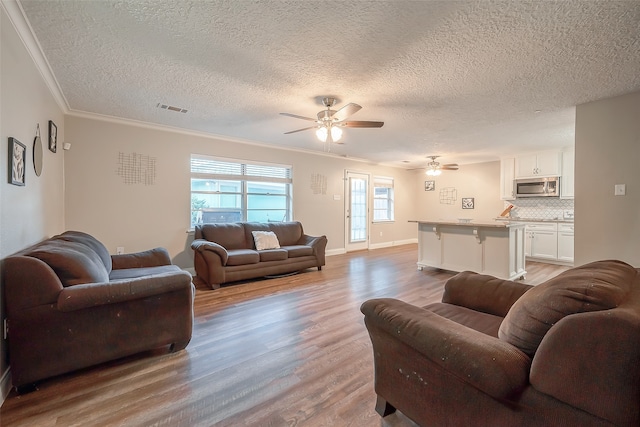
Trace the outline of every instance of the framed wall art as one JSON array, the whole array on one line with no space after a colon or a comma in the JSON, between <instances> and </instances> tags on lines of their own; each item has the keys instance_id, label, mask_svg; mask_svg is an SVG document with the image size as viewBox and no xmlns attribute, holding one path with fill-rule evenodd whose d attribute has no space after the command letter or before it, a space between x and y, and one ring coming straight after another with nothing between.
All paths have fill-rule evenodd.
<instances>
[{"instance_id":1,"label":"framed wall art","mask_svg":"<svg viewBox=\"0 0 640 427\"><path fill-rule=\"evenodd\" d=\"M474 198L462 198L462 209L474 209Z\"/></svg>"},{"instance_id":2,"label":"framed wall art","mask_svg":"<svg viewBox=\"0 0 640 427\"><path fill-rule=\"evenodd\" d=\"M425 181L425 191L435 191L435 181L431 180L429 181Z\"/></svg>"},{"instance_id":3,"label":"framed wall art","mask_svg":"<svg viewBox=\"0 0 640 427\"><path fill-rule=\"evenodd\" d=\"M49 139L48 144L49 150L56 154L57 150L57 127L54 122L50 120L49 123Z\"/></svg>"},{"instance_id":4,"label":"framed wall art","mask_svg":"<svg viewBox=\"0 0 640 427\"><path fill-rule=\"evenodd\" d=\"M9 161L8 168L8 182L13 185L24 186L25 184L26 158L26 146L14 138L10 137L8 147L8 157Z\"/></svg>"}]
</instances>

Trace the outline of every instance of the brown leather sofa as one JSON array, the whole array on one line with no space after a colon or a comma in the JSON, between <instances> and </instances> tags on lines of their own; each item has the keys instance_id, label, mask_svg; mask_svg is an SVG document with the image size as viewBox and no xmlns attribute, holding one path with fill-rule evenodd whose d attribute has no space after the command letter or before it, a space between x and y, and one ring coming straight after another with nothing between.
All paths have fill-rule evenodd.
<instances>
[{"instance_id":1,"label":"brown leather sofa","mask_svg":"<svg viewBox=\"0 0 640 427\"><path fill-rule=\"evenodd\" d=\"M419 308L394 299L376 299L365 302L361 308L373 344L375 372L376 410L383 416L399 410L422 426L640 426L640 271L620 261L600 261L571 269L535 287L469 272L459 273L447 282L442 302Z\"/></svg>"},{"instance_id":2,"label":"brown leather sofa","mask_svg":"<svg viewBox=\"0 0 640 427\"><path fill-rule=\"evenodd\" d=\"M194 251L194 264L197 280L202 281L214 290L224 283L267 276L297 272L308 268L317 267L319 271L325 264L325 251L327 240L325 236L314 237L306 235L300 222L259 223L245 222L196 225L194 239L191 246ZM257 250L253 232L274 232L277 239L278 247L270 249Z\"/></svg>"},{"instance_id":3,"label":"brown leather sofa","mask_svg":"<svg viewBox=\"0 0 640 427\"><path fill-rule=\"evenodd\" d=\"M193 322L193 299L195 290L190 274L173 265L166 250L160 248L138 253L110 256L104 245L90 235L73 230L53 237L8 257L3 260L3 282L9 331L8 338L12 382L19 392L29 391L37 381L60 374L152 349L167 346L173 351L185 348L191 338Z\"/></svg>"}]
</instances>

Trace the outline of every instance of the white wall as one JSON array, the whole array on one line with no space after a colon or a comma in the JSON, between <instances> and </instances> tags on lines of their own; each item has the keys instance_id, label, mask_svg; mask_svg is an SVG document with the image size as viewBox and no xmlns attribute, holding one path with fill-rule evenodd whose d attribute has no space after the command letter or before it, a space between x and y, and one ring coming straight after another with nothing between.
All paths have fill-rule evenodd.
<instances>
[{"instance_id":1,"label":"white wall","mask_svg":"<svg viewBox=\"0 0 640 427\"><path fill-rule=\"evenodd\" d=\"M577 106L576 119L575 200L575 266L601 259L619 259L640 268L640 92L588 103ZM614 196L614 184L626 184L626 196Z\"/></svg>"},{"instance_id":2,"label":"white wall","mask_svg":"<svg viewBox=\"0 0 640 427\"><path fill-rule=\"evenodd\" d=\"M432 220L443 219L447 220L461 218L470 218L476 220L487 220L491 221L504 210L504 204L500 199L500 161L473 164L461 165L458 171L443 171L441 175L434 178L425 175L423 171L416 173L418 206L414 214L418 219L425 219ZM455 189L457 200L452 204L441 203L441 193L442 189ZM462 209L462 198L474 198L474 209ZM424 181L435 180L435 191L424 191Z\"/></svg>"},{"instance_id":3,"label":"white wall","mask_svg":"<svg viewBox=\"0 0 640 427\"><path fill-rule=\"evenodd\" d=\"M4 10L0 8L0 181L0 259L14 252L64 230L63 177L63 163L64 153L60 148L55 154L47 149L48 121L52 120L57 124L59 141L64 140L64 116L51 94ZM27 166L24 187L8 184L8 137L13 137L27 146ZM33 166L32 155L33 143L38 123L44 146L43 170L40 177L36 177ZM0 333L0 379L2 386L6 386L7 360L7 344ZM0 307L4 307L2 299L3 292L0 292ZM7 390L0 390L1 398ZM3 310L0 319L6 318Z\"/></svg>"},{"instance_id":4,"label":"white wall","mask_svg":"<svg viewBox=\"0 0 640 427\"><path fill-rule=\"evenodd\" d=\"M396 221L390 224L375 224L372 228L372 245L388 245L416 238L415 227L407 221L414 217L414 175L402 169L378 166L337 157L283 150L216 139L194 134L189 134L113 121L96 120L92 118L68 116L66 120L66 141L72 144L71 150L66 153L66 224L68 229L81 230L97 236L113 254L118 246L123 246L126 252L142 250L157 246L167 247L176 265L192 267L191 237L187 234L190 215L190 157L192 153L293 165L294 187L294 219L301 221L307 233L313 235L325 234L328 239L328 251L344 250L344 179L345 169L392 177L395 181ZM121 152L128 155L134 153L156 158L156 179L154 185L126 184L118 173L118 156ZM314 194L311 184L312 174L321 174L327 178L327 194ZM334 195L340 195L340 200L334 200Z\"/></svg>"}]
</instances>

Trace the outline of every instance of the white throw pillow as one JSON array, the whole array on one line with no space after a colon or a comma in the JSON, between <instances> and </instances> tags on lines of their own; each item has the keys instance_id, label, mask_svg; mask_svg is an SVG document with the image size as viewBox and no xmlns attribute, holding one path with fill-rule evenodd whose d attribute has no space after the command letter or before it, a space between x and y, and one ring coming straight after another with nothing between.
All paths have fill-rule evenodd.
<instances>
[{"instance_id":1,"label":"white throw pillow","mask_svg":"<svg viewBox=\"0 0 640 427\"><path fill-rule=\"evenodd\" d=\"M268 231L252 231L255 243L256 249L258 250L273 249L280 248L279 242L275 233Z\"/></svg>"}]
</instances>

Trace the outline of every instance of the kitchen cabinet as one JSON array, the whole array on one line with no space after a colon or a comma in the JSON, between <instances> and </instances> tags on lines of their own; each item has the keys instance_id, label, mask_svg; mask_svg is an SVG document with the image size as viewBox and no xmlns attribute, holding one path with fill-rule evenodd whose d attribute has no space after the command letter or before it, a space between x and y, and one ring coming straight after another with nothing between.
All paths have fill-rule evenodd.
<instances>
[{"instance_id":1,"label":"kitchen cabinet","mask_svg":"<svg viewBox=\"0 0 640 427\"><path fill-rule=\"evenodd\" d=\"M559 151L549 151L532 154L517 156L515 159L515 178L526 178L550 176L561 176L561 161L562 153Z\"/></svg>"},{"instance_id":2,"label":"kitchen cabinet","mask_svg":"<svg viewBox=\"0 0 640 427\"><path fill-rule=\"evenodd\" d=\"M530 257L542 259L557 260L558 256L557 225L556 223L527 223L525 230L525 255Z\"/></svg>"},{"instance_id":3,"label":"kitchen cabinet","mask_svg":"<svg viewBox=\"0 0 640 427\"><path fill-rule=\"evenodd\" d=\"M574 259L574 224L558 224L558 235L557 239L558 243L558 260L560 261L569 262L573 263Z\"/></svg>"},{"instance_id":4,"label":"kitchen cabinet","mask_svg":"<svg viewBox=\"0 0 640 427\"><path fill-rule=\"evenodd\" d=\"M562 172L560 184L560 198L565 199L574 199L574 175L575 151L573 147L565 149L562 154Z\"/></svg>"},{"instance_id":5,"label":"kitchen cabinet","mask_svg":"<svg viewBox=\"0 0 640 427\"><path fill-rule=\"evenodd\" d=\"M500 192L500 196L501 200L515 200L514 190L515 166L515 157L507 157L501 159Z\"/></svg>"}]
</instances>

